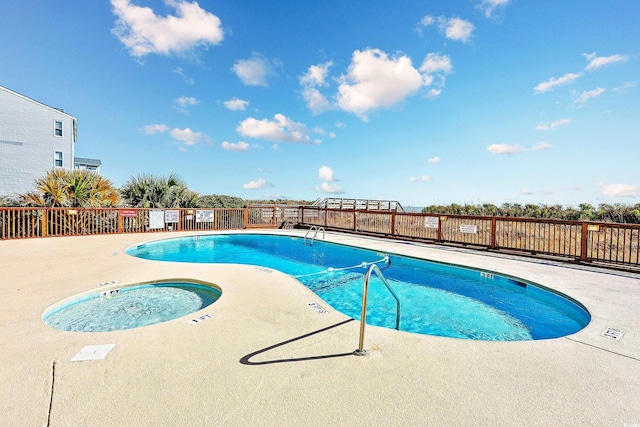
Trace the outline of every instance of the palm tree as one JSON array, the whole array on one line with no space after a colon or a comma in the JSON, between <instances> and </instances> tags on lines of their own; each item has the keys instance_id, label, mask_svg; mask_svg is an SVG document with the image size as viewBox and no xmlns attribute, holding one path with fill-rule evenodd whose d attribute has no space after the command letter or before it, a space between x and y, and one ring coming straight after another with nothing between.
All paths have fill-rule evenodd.
<instances>
[{"instance_id":1,"label":"palm tree","mask_svg":"<svg viewBox=\"0 0 640 427\"><path fill-rule=\"evenodd\" d=\"M63 169L55 169L48 172L44 177L37 179L34 183L34 191L21 195L21 204L25 206L50 207L82 207L86 208L97 207L109 207L117 205L119 201L118 191L109 180L92 171L84 170L76 170L70 171Z\"/></svg>"},{"instance_id":2,"label":"palm tree","mask_svg":"<svg viewBox=\"0 0 640 427\"><path fill-rule=\"evenodd\" d=\"M180 208L197 207L198 194L188 189L186 183L176 174L172 174L167 177L145 174L141 174L128 180L120 190L120 192L126 204L139 208Z\"/></svg>"}]
</instances>

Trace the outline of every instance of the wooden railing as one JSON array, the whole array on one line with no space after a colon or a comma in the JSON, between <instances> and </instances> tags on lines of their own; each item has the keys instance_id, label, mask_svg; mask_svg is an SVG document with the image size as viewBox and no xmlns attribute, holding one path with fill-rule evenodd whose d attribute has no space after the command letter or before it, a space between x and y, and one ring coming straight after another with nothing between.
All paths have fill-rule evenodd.
<instances>
[{"instance_id":1,"label":"wooden railing","mask_svg":"<svg viewBox=\"0 0 640 427\"><path fill-rule=\"evenodd\" d=\"M275 207L249 207L237 209L128 209L31 208L0 208L0 240L44 237L154 232L175 231L231 230L253 227L262 228L278 228L286 221L292 219L290 209ZM295 220L297 223L297 206L295 212Z\"/></svg>"},{"instance_id":2,"label":"wooden railing","mask_svg":"<svg viewBox=\"0 0 640 427\"><path fill-rule=\"evenodd\" d=\"M522 218L481 216L443 215L409 213L326 209L300 206L300 223L308 226L315 225L330 229L397 238L457 245L505 251L515 251L523 253L559 257L572 261L602 264L635 270L640 267L640 225L578 221L568 221Z\"/></svg>"},{"instance_id":3,"label":"wooden railing","mask_svg":"<svg viewBox=\"0 0 640 427\"><path fill-rule=\"evenodd\" d=\"M175 231L193 231L280 228L295 226L321 226L327 229L401 239L457 245L500 251L516 251L522 253L558 257L568 260L636 270L640 268L640 225L626 224L502 217L449 215L333 209L304 206L252 206L238 209L130 209L0 208L0 240L46 237Z\"/></svg>"}]
</instances>

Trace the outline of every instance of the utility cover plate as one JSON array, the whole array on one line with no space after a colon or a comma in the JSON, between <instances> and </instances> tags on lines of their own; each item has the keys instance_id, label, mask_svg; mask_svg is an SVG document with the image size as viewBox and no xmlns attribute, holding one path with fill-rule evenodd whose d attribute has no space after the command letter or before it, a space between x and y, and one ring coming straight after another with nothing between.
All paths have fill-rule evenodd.
<instances>
[{"instance_id":1,"label":"utility cover plate","mask_svg":"<svg viewBox=\"0 0 640 427\"><path fill-rule=\"evenodd\" d=\"M310 308L318 314L326 314L329 312L328 311L318 304L314 302L310 302L308 303L307 303Z\"/></svg>"},{"instance_id":2,"label":"utility cover plate","mask_svg":"<svg viewBox=\"0 0 640 427\"><path fill-rule=\"evenodd\" d=\"M604 337L605 337L619 341L622 337L624 335L625 331L609 327L600 335Z\"/></svg>"},{"instance_id":3,"label":"utility cover plate","mask_svg":"<svg viewBox=\"0 0 640 427\"><path fill-rule=\"evenodd\" d=\"M93 360L101 360L105 358L110 351L114 348L115 344L108 344L106 345L94 345L86 346L70 361L75 362Z\"/></svg>"}]
</instances>

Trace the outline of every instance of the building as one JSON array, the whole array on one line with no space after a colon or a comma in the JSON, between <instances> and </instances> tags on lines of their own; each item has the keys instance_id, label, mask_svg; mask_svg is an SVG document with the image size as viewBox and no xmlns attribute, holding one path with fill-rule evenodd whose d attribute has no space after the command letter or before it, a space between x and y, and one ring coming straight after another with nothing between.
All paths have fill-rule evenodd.
<instances>
[{"instance_id":1,"label":"building","mask_svg":"<svg viewBox=\"0 0 640 427\"><path fill-rule=\"evenodd\" d=\"M50 107L39 102L0 86L0 195L21 194L32 190L34 181L44 176L46 172L54 168L74 169L74 146L77 136L77 121L75 117L66 113L62 110Z\"/></svg>"},{"instance_id":2,"label":"building","mask_svg":"<svg viewBox=\"0 0 640 427\"><path fill-rule=\"evenodd\" d=\"M99 174L100 172L101 161L97 159L82 158L76 157L74 159L74 169L79 170L88 170Z\"/></svg>"}]
</instances>

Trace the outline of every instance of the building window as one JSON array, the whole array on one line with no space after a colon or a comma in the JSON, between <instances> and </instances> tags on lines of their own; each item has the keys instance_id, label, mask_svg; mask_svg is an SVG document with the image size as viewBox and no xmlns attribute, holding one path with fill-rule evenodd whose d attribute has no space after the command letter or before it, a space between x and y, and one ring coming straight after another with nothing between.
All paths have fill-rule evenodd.
<instances>
[{"instance_id":1,"label":"building window","mask_svg":"<svg viewBox=\"0 0 640 427\"><path fill-rule=\"evenodd\" d=\"M57 167L63 167L63 153L58 151L55 151L54 154L54 166Z\"/></svg>"},{"instance_id":2,"label":"building window","mask_svg":"<svg viewBox=\"0 0 640 427\"><path fill-rule=\"evenodd\" d=\"M61 121L54 121L54 135L60 137L64 136L63 135L63 122Z\"/></svg>"}]
</instances>

